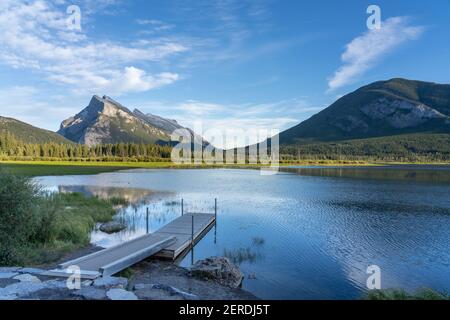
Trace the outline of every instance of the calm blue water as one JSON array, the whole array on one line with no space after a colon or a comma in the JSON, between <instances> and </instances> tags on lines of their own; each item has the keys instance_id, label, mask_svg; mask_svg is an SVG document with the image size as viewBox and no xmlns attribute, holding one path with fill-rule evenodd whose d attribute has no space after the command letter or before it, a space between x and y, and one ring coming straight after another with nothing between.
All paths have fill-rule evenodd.
<instances>
[{"instance_id":1,"label":"calm blue water","mask_svg":"<svg viewBox=\"0 0 450 320\"><path fill-rule=\"evenodd\" d=\"M367 267L376 264L382 269L382 288L403 288L412 291L424 286L450 292L450 169L444 168L399 167L395 168L291 168L273 176L261 176L258 170L213 169L202 170L133 170L87 176L43 177L36 179L47 188L63 192L76 191L107 197L121 195L133 203L115 217L128 223L129 229L112 237L95 230L92 235L92 242L107 247L146 233L146 207L150 210L149 228L151 233L180 215L180 199L184 198L187 211L203 212L212 211L215 196L219 202L217 229L212 229L194 249L193 260L224 254L238 264L246 276L243 287L261 298L280 299L357 299L366 291ZM190 252L180 263L184 266L190 266L192 257Z\"/></svg>"}]
</instances>

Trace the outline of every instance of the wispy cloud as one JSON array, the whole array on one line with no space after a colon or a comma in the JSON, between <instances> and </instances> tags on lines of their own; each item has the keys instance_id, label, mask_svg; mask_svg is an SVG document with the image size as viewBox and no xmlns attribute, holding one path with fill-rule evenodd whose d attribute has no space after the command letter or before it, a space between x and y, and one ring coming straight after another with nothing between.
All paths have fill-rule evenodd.
<instances>
[{"instance_id":1,"label":"wispy cloud","mask_svg":"<svg viewBox=\"0 0 450 320\"><path fill-rule=\"evenodd\" d=\"M265 137L258 140L258 136L251 136L249 140L245 140L246 136L239 137L243 132L250 133L254 133L260 130L284 130L297 124L323 108L310 105L305 98L296 98L279 101L264 103L226 104L193 100L177 103L149 102L138 104L141 111L165 115L170 118L169 114L176 114L175 119L183 125L192 128L198 133L203 133L208 141L208 132L219 132L234 135L238 138L238 146L242 146L262 141ZM218 147L232 147L233 142L229 141L223 146L220 142L214 144Z\"/></svg>"},{"instance_id":2,"label":"wispy cloud","mask_svg":"<svg viewBox=\"0 0 450 320\"><path fill-rule=\"evenodd\" d=\"M29 86L12 86L10 87L0 88L0 94L1 116L14 118L39 127L51 130L57 130L62 120L80 111L80 106L85 105L87 101L74 99L67 100L65 96L52 95L49 91L43 92L35 87Z\"/></svg>"},{"instance_id":3,"label":"wispy cloud","mask_svg":"<svg viewBox=\"0 0 450 320\"><path fill-rule=\"evenodd\" d=\"M417 39L424 32L424 27L411 25L408 17L394 17L388 19L382 23L381 29L369 30L346 45L346 49L341 58L343 65L328 80L329 91L331 91L349 84L356 80L370 69L374 67L381 59L403 44L408 41Z\"/></svg>"},{"instance_id":4,"label":"wispy cloud","mask_svg":"<svg viewBox=\"0 0 450 320\"><path fill-rule=\"evenodd\" d=\"M146 27L146 29L141 31L140 30L140 34L153 34L158 32L169 31L175 28L175 25L173 24L166 23L162 21L153 19L137 19L136 22L139 25Z\"/></svg>"},{"instance_id":5,"label":"wispy cloud","mask_svg":"<svg viewBox=\"0 0 450 320\"><path fill-rule=\"evenodd\" d=\"M177 73L168 71L150 74L142 65L154 64L188 50L186 46L168 39L163 39L157 44L148 45L144 43L124 44L106 40L97 41L89 39L88 35L81 32L69 30L66 23L67 17L66 12L57 6L65 2L59 0L46 2L41 0L29 1L18 1L4 0L1 5L0 18L0 63L13 68L30 69L43 75L44 79L59 84L70 85L72 91L84 93L105 92L112 95L119 95L129 92L140 92L145 91L175 82L180 78ZM118 2L111 0L104 0L99 4L103 6Z\"/></svg>"},{"instance_id":6,"label":"wispy cloud","mask_svg":"<svg viewBox=\"0 0 450 320\"><path fill-rule=\"evenodd\" d=\"M203 116L208 115L215 112L221 112L225 110L226 110L225 106L219 104L213 103L209 103L198 101L193 100L189 100L189 101L184 102L177 105L176 108L177 109L185 113L190 114L194 116Z\"/></svg>"}]
</instances>

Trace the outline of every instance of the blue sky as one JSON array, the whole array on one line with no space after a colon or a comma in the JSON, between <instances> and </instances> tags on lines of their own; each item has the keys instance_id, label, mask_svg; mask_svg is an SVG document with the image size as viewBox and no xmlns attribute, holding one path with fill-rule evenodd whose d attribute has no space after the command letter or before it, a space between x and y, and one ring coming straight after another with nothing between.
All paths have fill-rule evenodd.
<instances>
[{"instance_id":1,"label":"blue sky","mask_svg":"<svg viewBox=\"0 0 450 320\"><path fill-rule=\"evenodd\" d=\"M0 115L13 117L40 127L57 130L61 121L85 108L93 94L109 95L128 107L175 119L188 126L201 119L205 127L224 127L285 129L302 121L329 105L340 96L372 81L402 77L450 84L450 0L418 1L372 1L350 0L343 1L231 0L160 1L82 0L25 1L1 0L0 8ZM369 31L365 22L369 16L366 11L370 3L381 7L381 30ZM81 30L69 30L66 21L68 17L66 10L69 5L78 5L81 10Z\"/></svg>"}]
</instances>

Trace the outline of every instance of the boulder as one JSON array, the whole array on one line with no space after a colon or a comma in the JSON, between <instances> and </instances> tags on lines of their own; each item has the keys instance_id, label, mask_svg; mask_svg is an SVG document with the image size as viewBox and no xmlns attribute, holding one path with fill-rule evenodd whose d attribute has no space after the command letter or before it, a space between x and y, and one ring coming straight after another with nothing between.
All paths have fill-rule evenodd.
<instances>
[{"instance_id":1,"label":"boulder","mask_svg":"<svg viewBox=\"0 0 450 320\"><path fill-rule=\"evenodd\" d=\"M128 280L126 278L120 277L103 277L96 279L93 284L94 287L109 288L126 288L128 284Z\"/></svg>"},{"instance_id":2,"label":"boulder","mask_svg":"<svg viewBox=\"0 0 450 320\"><path fill-rule=\"evenodd\" d=\"M113 221L109 222L101 224L99 229L103 232L108 233L106 234L111 234L119 232L125 229L126 229L126 225L122 223L116 221Z\"/></svg>"},{"instance_id":3,"label":"boulder","mask_svg":"<svg viewBox=\"0 0 450 320\"><path fill-rule=\"evenodd\" d=\"M9 301L18 299L18 296L16 294L12 294L4 295L0 294L0 301Z\"/></svg>"},{"instance_id":4,"label":"boulder","mask_svg":"<svg viewBox=\"0 0 450 320\"><path fill-rule=\"evenodd\" d=\"M0 289L3 288L4 288L12 284L18 283L20 281L11 278L1 279L0 277Z\"/></svg>"},{"instance_id":5,"label":"boulder","mask_svg":"<svg viewBox=\"0 0 450 320\"><path fill-rule=\"evenodd\" d=\"M47 289L68 289L67 285L67 281L53 279L53 280L44 281L43 284Z\"/></svg>"},{"instance_id":6,"label":"boulder","mask_svg":"<svg viewBox=\"0 0 450 320\"><path fill-rule=\"evenodd\" d=\"M45 285L43 283L29 282L19 282L7 286L4 288L0 288L0 297L16 296L20 298L28 295L43 289L45 289Z\"/></svg>"},{"instance_id":7,"label":"boulder","mask_svg":"<svg viewBox=\"0 0 450 320\"><path fill-rule=\"evenodd\" d=\"M12 278L21 282L25 282L40 283L41 281L40 279L35 276L34 276L30 274L21 274L16 276Z\"/></svg>"},{"instance_id":8,"label":"boulder","mask_svg":"<svg viewBox=\"0 0 450 320\"><path fill-rule=\"evenodd\" d=\"M116 289L111 289L107 292L106 293L107 297L111 300L138 300L137 296L132 292L127 291L123 289L115 288Z\"/></svg>"},{"instance_id":9,"label":"boulder","mask_svg":"<svg viewBox=\"0 0 450 320\"><path fill-rule=\"evenodd\" d=\"M151 300L199 300L199 296L185 292L184 292L174 287L166 285L160 284L136 284L134 287L135 293L139 298Z\"/></svg>"},{"instance_id":10,"label":"boulder","mask_svg":"<svg viewBox=\"0 0 450 320\"><path fill-rule=\"evenodd\" d=\"M84 287L71 293L74 296L80 297L86 300L106 300L107 298L106 294L106 290L98 289L100 288L90 287Z\"/></svg>"},{"instance_id":11,"label":"boulder","mask_svg":"<svg viewBox=\"0 0 450 320\"><path fill-rule=\"evenodd\" d=\"M237 266L232 263L228 258L224 257L211 257L204 260L197 261L192 268L190 272L192 276L197 278L213 280L225 286L233 288L237 288L241 286L244 276Z\"/></svg>"}]
</instances>

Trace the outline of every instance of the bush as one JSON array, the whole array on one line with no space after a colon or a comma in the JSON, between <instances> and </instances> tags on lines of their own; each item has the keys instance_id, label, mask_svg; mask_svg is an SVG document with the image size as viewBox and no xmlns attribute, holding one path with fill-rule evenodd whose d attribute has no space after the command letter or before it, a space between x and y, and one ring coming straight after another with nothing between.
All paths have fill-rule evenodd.
<instances>
[{"instance_id":1,"label":"bush","mask_svg":"<svg viewBox=\"0 0 450 320\"><path fill-rule=\"evenodd\" d=\"M14 265L37 264L45 263L56 260L65 252L87 245L90 239L90 234L94 227L96 222L105 222L110 221L115 213L112 205L117 203L126 204L124 199L116 198L109 200L103 200L96 197L88 197L79 193L59 194L42 192L38 186L34 184L30 178L18 177L2 171L0 177L0 265Z\"/></svg>"},{"instance_id":2,"label":"bush","mask_svg":"<svg viewBox=\"0 0 450 320\"><path fill-rule=\"evenodd\" d=\"M36 203L39 199L40 191L38 187L28 178L15 176L0 170L0 241L1 245L0 250L0 265L4 265L10 263L14 263L18 261L19 249L27 244L27 240L35 234L38 219Z\"/></svg>"}]
</instances>

